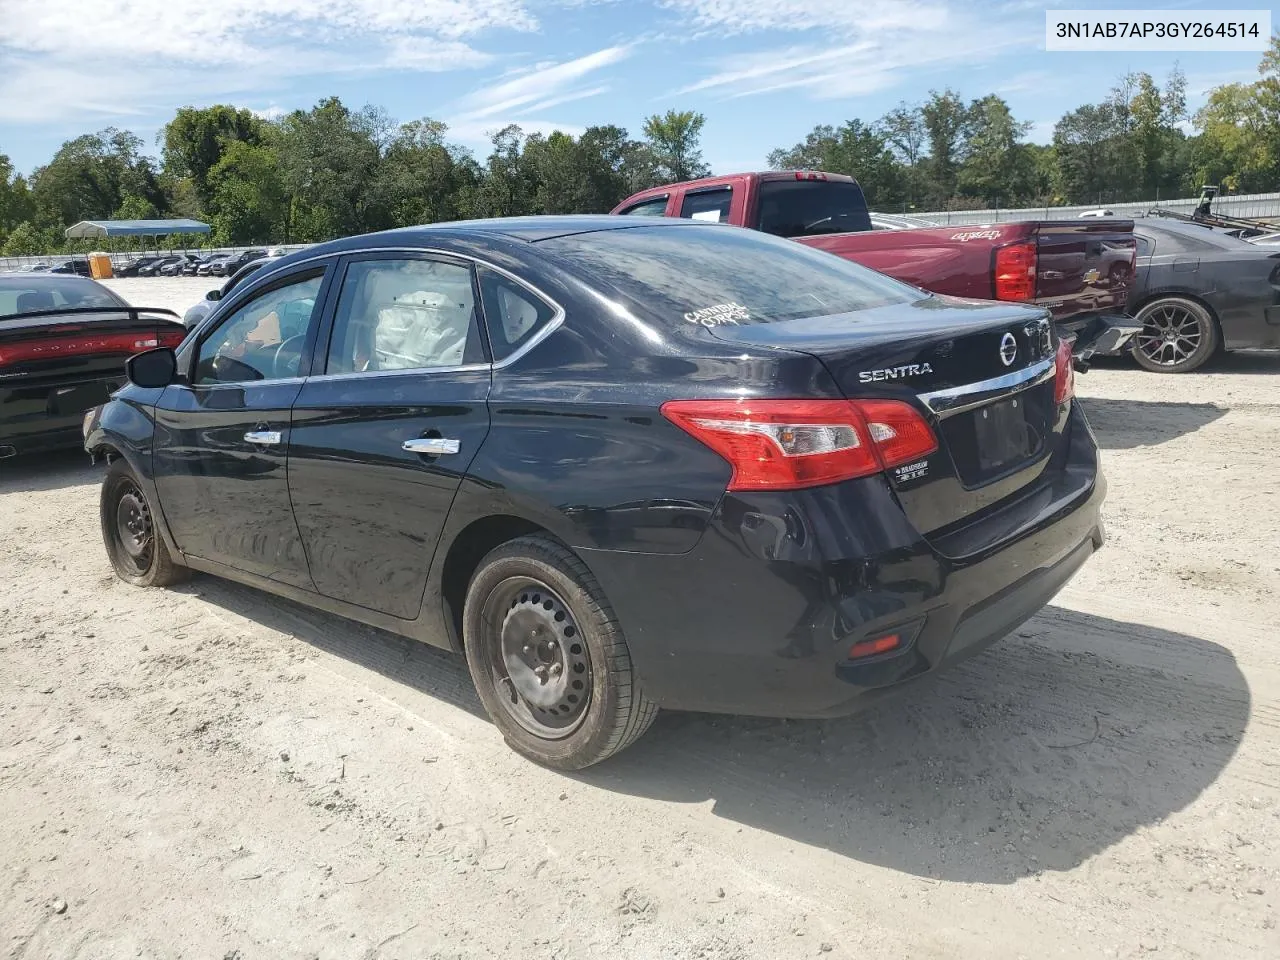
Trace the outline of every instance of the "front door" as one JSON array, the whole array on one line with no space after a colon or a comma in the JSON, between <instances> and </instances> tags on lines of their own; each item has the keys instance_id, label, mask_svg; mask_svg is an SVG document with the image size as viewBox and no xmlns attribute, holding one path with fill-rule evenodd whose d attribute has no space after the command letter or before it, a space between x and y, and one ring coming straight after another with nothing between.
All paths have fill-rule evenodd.
<instances>
[{"instance_id":1,"label":"front door","mask_svg":"<svg viewBox=\"0 0 1280 960\"><path fill-rule=\"evenodd\" d=\"M325 268L312 266L252 293L211 329L195 347L185 383L168 386L157 403L154 466L159 498L172 534L183 553L313 590L302 543L290 503L286 469L291 408L301 389L316 332Z\"/></svg>"},{"instance_id":2,"label":"front door","mask_svg":"<svg viewBox=\"0 0 1280 960\"><path fill-rule=\"evenodd\" d=\"M433 256L398 253L348 257L339 269L343 275L330 330L321 332L314 375L308 378L294 403L288 484L316 588L325 595L404 619L417 618L430 564L455 493L489 429L487 402L491 373L481 336L472 269L466 262Z\"/></svg>"}]
</instances>

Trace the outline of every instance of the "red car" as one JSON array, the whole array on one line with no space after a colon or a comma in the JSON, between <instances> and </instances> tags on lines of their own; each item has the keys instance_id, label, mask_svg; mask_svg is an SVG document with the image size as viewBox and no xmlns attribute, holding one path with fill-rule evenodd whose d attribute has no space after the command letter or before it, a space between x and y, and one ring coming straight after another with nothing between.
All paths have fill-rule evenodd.
<instances>
[{"instance_id":1,"label":"red car","mask_svg":"<svg viewBox=\"0 0 1280 960\"><path fill-rule=\"evenodd\" d=\"M1137 253L1132 220L1023 221L972 226L875 231L861 187L852 176L805 171L774 171L729 175L661 186L631 196L611 212L618 215L682 217L749 227L814 246L932 292L971 299L993 299L1038 305L1050 310L1061 335L1076 338L1076 358L1125 350L1139 327L1124 316Z\"/></svg>"}]
</instances>

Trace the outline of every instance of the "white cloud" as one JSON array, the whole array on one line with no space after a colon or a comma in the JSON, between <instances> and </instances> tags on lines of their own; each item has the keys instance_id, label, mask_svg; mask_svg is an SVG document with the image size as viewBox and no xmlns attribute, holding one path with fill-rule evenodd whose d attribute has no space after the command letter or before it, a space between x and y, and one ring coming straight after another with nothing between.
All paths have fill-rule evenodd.
<instances>
[{"instance_id":1,"label":"white cloud","mask_svg":"<svg viewBox=\"0 0 1280 960\"><path fill-rule=\"evenodd\" d=\"M954 84L956 70L992 60L1011 47L1032 45L1039 37L1033 24L989 23L986 17L962 10L950 10L930 5L931 15L910 23L901 6L883 10L875 18L846 17L843 42L785 46L712 62L711 74L675 93L713 92L726 99L790 90L802 91L815 100L851 98L894 87L909 75L914 79L945 67L949 74L938 85ZM725 3L723 12L732 23L736 11L743 22L755 7L753 2L742 6ZM686 0L712 11L719 11L722 5L710 0ZM763 20L766 9L762 4L759 14Z\"/></svg>"},{"instance_id":2,"label":"white cloud","mask_svg":"<svg viewBox=\"0 0 1280 960\"><path fill-rule=\"evenodd\" d=\"M152 104L171 108L178 99L202 101L303 76L383 69L440 71L483 66L491 57L466 41L492 30L533 31L539 25L522 0L267 0L166 0L161 7L138 0L3 0L0 31L0 120L50 123L70 117L97 114L124 115Z\"/></svg>"},{"instance_id":3,"label":"white cloud","mask_svg":"<svg viewBox=\"0 0 1280 960\"><path fill-rule=\"evenodd\" d=\"M631 48L627 46L612 46L570 61L538 65L534 69L475 92L463 99L460 106L464 117L482 118L506 114L540 104L547 106L605 92L607 86L598 86L586 91L574 86L590 74L619 62L631 54Z\"/></svg>"},{"instance_id":4,"label":"white cloud","mask_svg":"<svg viewBox=\"0 0 1280 960\"><path fill-rule=\"evenodd\" d=\"M662 0L662 5L684 15L695 27L720 33L745 33L761 31L787 31L824 30L839 33L873 33L878 31L919 27L943 21L948 13L945 3L927 0L880 0L873 4L859 3L854 0Z\"/></svg>"},{"instance_id":5,"label":"white cloud","mask_svg":"<svg viewBox=\"0 0 1280 960\"><path fill-rule=\"evenodd\" d=\"M633 49L629 44L605 48L572 60L541 62L530 68L518 71L506 70L493 84L475 91L458 102L455 112L447 119L451 137L466 145L483 149L492 133L510 124L517 124L526 133L541 133L545 135L557 130L577 136L582 133L583 127L540 118L543 111L556 106L605 94L611 89L609 85L592 81L592 76L630 57Z\"/></svg>"}]
</instances>

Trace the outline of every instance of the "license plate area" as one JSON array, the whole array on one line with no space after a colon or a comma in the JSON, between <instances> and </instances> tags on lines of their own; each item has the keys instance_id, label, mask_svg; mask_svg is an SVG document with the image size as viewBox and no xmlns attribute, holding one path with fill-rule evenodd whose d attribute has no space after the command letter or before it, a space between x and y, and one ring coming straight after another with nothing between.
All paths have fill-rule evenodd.
<instances>
[{"instance_id":1,"label":"license plate area","mask_svg":"<svg viewBox=\"0 0 1280 960\"><path fill-rule=\"evenodd\" d=\"M975 487L993 481L1038 458L1044 452L1052 425L1052 381L944 420L942 431L960 479L966 487Z\"/></svg>"}]
</instances>

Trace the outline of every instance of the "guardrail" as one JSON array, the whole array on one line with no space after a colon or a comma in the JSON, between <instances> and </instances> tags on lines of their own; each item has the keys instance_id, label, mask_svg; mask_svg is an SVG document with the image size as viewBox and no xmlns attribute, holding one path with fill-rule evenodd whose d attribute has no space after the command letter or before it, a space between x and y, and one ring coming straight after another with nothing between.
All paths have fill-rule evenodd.
<instances>
[{"instance_id":1,"label":"guardrail","mask_svg":"<svg viewBox=\"0 0 1280 960\"><path fill-rule=\"evenodd\" d=\"M907 215L945 225L976 225L1023 220L1063 220L1076 219L1083 213L1105 209L1120 218L1140 218L1155 206L1181 213L1192 214L1200 202L1199 197L1135 201L1056 207L1001 208L957 211L909 211ZM1220 216L1275 221L1280 231L1280 193L1219 196L1213 200L1212 211ZM903 214L903 210L886 207L878 211L887 214Z\"/></svg>"}]
</instances>

